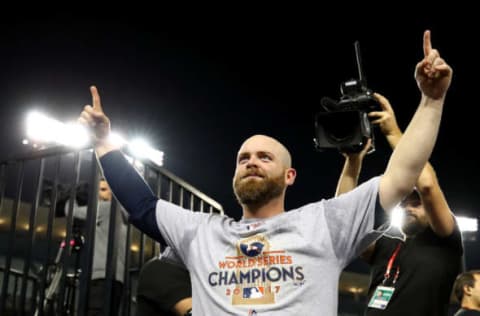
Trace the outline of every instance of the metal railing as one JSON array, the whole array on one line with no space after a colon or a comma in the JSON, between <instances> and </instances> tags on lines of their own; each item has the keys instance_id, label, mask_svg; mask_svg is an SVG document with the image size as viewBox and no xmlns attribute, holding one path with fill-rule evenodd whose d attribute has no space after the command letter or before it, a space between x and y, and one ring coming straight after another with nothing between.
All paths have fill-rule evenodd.
<instances>
[{"instance_id":1,"label":"metal railing","mask_svg":"<svg viewBox=\"0 0 480 316\"><path fill-rule=\"evenodd\" d=\"M0 315L86 315L92 268L97 214L98 186L100 172L95 155L91 149L73 151L63 146L31 152L0 163ZM140 172L157 196L189 210L223 214L222 205L167 170L152 163L143 161ZM126 234L125 253L125 271L123 279L123 299L122 315L131 315L133 308L131 299L135 294L135 280L143 264L152 257L159 255L161 248L159 244L128 224ZM116 265L119 254L116 245L119 237L118 224L121 219L121 211L117 202L112 202L109 217L108 241L105 276L105 291L107 300L104 309L104 315L109 315L113 304L120 304L112 301L112 282L115 278ZM80 230L73 215L73 206L80 198L76 189L83 183L88 183L87 215ZM77 238L84 237L84 241Z\"/></svg>"}]
</instances>

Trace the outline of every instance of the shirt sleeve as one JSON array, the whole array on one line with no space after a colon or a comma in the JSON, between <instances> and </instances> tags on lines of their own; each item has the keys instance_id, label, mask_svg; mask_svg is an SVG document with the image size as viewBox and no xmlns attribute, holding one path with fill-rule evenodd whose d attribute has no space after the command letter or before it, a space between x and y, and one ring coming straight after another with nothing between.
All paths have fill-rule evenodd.
<instances>
[{"instance_id":1,"label":"shirt sleeve","mask_svg":"<svg viewBox=\"0 0 480 316\"><path fill-rule=\"evenodd\" d=\"M378 201L379 177L375 177L359 186L353 190L334 198L330 199L325 202L325 217L332 242L332 246L337 257L346 266L354 258L356 257L383 234L388 225L380 225L384 212Z\"/></svg>"},{"instance_id":2,"label":"shirt sleeve","mask_svg":"<svg viewBox=\"0 0 480 316\"><path fill-rule=\"evenodd\" d=\"M162 235L164 242L171 247L184 263L188 266L189 251L191 250L192 241L196 238L199 227L203 224L208 225L208 220L212 220L221 215L190 211L163 200L158 200L156 212L157 220L157 224Z\"/></svg>"},{"instance_id":3,"label":"shirt sleeve","mask_svg":"<svg viewBox=\"0 0 480 316\"><path fill-rule=\"evenodd\" d=\"M105 177L113 193L120 203L129 214L129 221L142 231L152 238L162 243L165 243L159 230L156 219L156 204L158 200L149 187L135 169L131 165L120 151L116 150L108 153L99 159Z\"/></svg>"}]
</instances>

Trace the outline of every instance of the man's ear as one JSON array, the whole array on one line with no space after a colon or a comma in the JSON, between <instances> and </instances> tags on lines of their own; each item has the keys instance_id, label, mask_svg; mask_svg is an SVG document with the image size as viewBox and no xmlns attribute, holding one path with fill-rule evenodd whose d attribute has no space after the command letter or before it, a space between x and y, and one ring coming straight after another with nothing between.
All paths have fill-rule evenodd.
<instances>
[{"instance_id":1,"label":"man's ear","mask_svg":"<svg viewBox=\"0 0 480 316\"><path fill-rule=\"evenodd\" d=\"M288 186L293 185L294 182L296 177L296 170L292 168L288 168L286 171L285 175L285 179L286 183Z\"/></svg>"},{"instance_id":2,"label":"man's ear","mask_svg":"<svg viewBox=\"0 0 480 316\"><path fill-rule=\"evenodd\" d=\"M468 285L464 285L463 288L464 295L472 296L471 295L472 286Z\"/></svg>"}]
</instances>

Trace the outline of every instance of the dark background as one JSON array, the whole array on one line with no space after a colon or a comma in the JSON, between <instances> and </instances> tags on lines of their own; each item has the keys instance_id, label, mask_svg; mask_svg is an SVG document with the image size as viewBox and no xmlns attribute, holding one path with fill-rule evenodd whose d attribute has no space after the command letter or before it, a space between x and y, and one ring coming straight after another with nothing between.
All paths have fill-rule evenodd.
<instances>
[{"instance_id":1,"label":"dark background","mask_svg":"<svg viewBox=\"0 0 480 316\"><path fill-rule=\"evenodd\" d=\"M480 199L476 183L480 176L477 163L478 127L478 49L474 49L478 28L475 20L467 16L468 10L454 17L447 7L441 13L412 11L407 15L393 9L383 13L357 14L354 7L350 13L309 8L258 11L254 7L244 11L221 8L203 8L208 13L173 11L136 7L131 10L124 6L121 13L104 15L87 6L85 14L66 12L23 16L1 22L0 80L0 131L3 138L0 148L1 160L21 150L24 116L29 109L40 109L59 120L75 120L84 105L90 103L89 85L96 84L100 92L105 112L111 118L113 129L130 137L143 135L157 148L165 152L165 167L220 202L228 214L238 219L242 213L234 198L231 187L236 152L244 139L254 134L261 133L276 137L290 149L298 174L296 184L287 192L287 207L292 208L333 195L344 158L336 152L315 152L313 145L313 116L320 108L320 100L322 96L340 97L339 86L342 81L357 77L353 42L359 39L369 88L389 98L396 112L400 127L405 128L419 103L420 95L413 77L415 64L423 58L422 39L424 29L432 30L432 43L454 70L454 78L447 99L439 138L431 159L451 207L458 214L477 216ZM383 172L391 151L377 130L377 150L365 160L362 181Z\"/></svg>"}]
</instances>

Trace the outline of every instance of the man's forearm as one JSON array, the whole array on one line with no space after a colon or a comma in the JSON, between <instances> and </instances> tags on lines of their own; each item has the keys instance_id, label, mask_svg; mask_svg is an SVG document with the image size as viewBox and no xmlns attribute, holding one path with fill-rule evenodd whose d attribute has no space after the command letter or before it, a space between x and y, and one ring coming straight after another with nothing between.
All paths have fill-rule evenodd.
<instances>
[{"instance_id":1,"label":"man's forearm","mask_svg":"<svg viewBox=\"0 0 480 316\"><path fill-rule=\"evenodd\" d=\"M387 141L392 149L393 150L395 149L399 142L403 134L400 130L398 130L396 131L391 133L387 135L385 135L385 137L387 140Z\"/></svg>"},{"instance_id":2,"label":"man's forearm","mask_svg":"<svg viewBox=\"0 0 480 316\"><path fill-rule=\"evenodd\" d=\"M385 180L389 182L395 187L396 192L390 192L387 196L392 200L382 201L384 208L388 208L392 206L403 196L407 195L414 186L423 168L427 162L433 149L437 136L441 119L444 100L442 99L436 100L422 96L421 102L411 122L395 148L388 165L384 176Z\"/></svg>"},{"instance_id":3,"label":"man's forearm","mask_svg":"<svg viewBox=\"0 0 480 316\"><path fill-rule=\"evenodd\" d=\"M357 186L362 164L361 158L356 157L354 158L346 158L344 166L337 185L335 196L348 192L352 190Z\"/></svg>"}]
</instances>

